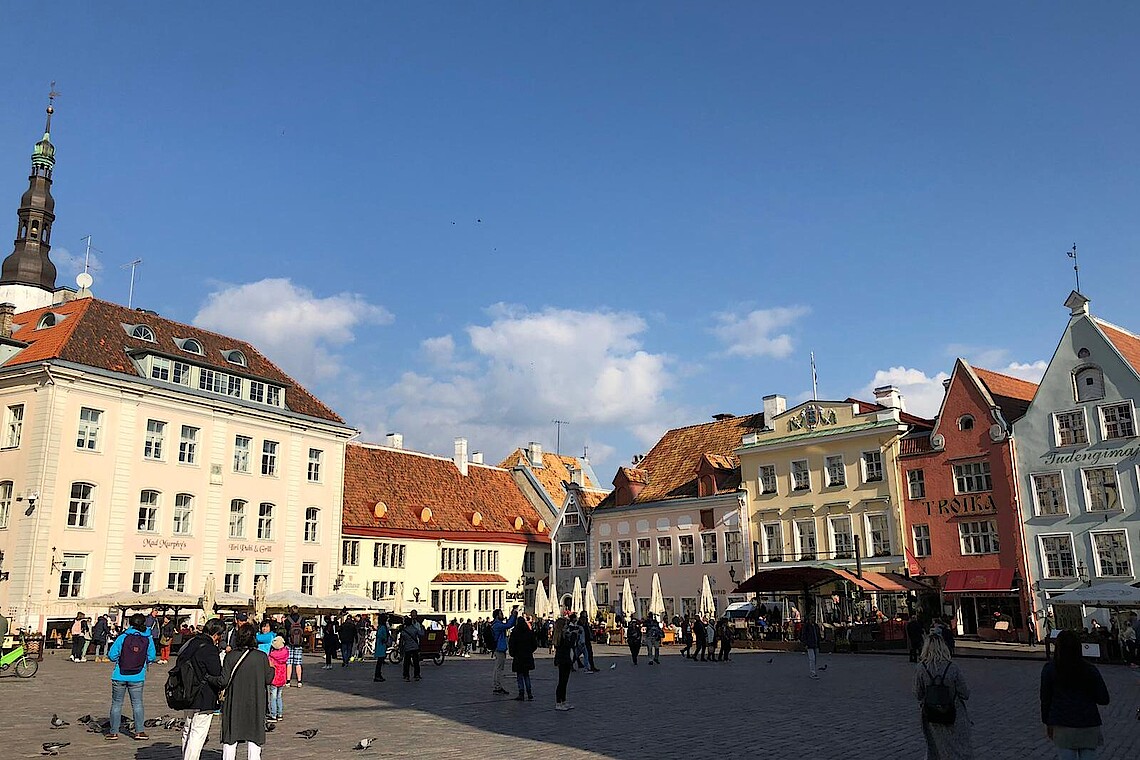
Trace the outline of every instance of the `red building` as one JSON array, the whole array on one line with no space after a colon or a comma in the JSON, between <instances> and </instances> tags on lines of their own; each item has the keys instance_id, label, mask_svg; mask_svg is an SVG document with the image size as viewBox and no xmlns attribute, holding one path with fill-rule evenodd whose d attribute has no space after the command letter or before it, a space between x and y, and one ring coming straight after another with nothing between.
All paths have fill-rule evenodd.
<instances>
[{"instance_id":1,"label":"red building","mask_svg":"<svg viewBox=\"0 0 1140 760\"><path fill-rule=\"evenodd\" d=\"M972 367L962 359L957 360L932 432L904 439L899 460L901 480L905 488L904 515L908 543L907 558L911 573L933 583L941 590L941 614L955 618L959 633L1002 639L1015 634L999 632L1007 626L994 624L1002 620L1023 639L1030 612L1020 515L1017 502L1011 427L1025 412L1037 386L1027 381Z\"/></svg>"}]
</instances>

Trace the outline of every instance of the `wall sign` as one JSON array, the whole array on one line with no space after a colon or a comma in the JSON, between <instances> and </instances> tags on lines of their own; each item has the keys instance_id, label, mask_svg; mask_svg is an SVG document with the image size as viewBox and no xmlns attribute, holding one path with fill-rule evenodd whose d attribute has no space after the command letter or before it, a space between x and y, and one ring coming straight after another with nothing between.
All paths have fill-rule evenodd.
<instances>
[{"instance_id":1,"label":"wall sign","mask_svg":"<svg viewBox=\"0 0 1140 760\"><path fill-rule=\"evenodd\" d=\"M227 546L231 552L261 553L270 553L273 549L272 545L245 543L231 543Z\"/></svg>"},{"instance_id":2,"label":"wall sign","mask_svg":"<svg viewBox=\"0 0 1140 760\"><path fill-rule=\"evenodd\" d=\"M156 548L176 550L183 550L187 548L188 542L184 540L172 540L152 538L144 538L142 543L145 548Z\"/></svg>"},{"instance_id":3,"label":"wall sign","mask_svg":"<svg viewBox=\"0 0 1140 760\"><path fill-rule=\"evenodd\" d=\"M992 514L998 512L992 494L986 494L966 494L957 496L952 499L941 499L937 501L923 501L929 516L936 514L941 515L974 514Z\"/></svg>"},{"instance_id":4,"label":"wall sign","mask_svg":"<svg viewBox=\"0 0 1140 760\"><path fill-rule=\"evenodd\" d=\"M1038 457L1046 464L1051 465L1055 464L1078 463L1098 464L1102 461L1120 461L1135 458L1140 451L1140 447L1135 446L1115 449L1070 451L1066 453L1056 452L1049 452Z\"/></svg>"}]
</instances>

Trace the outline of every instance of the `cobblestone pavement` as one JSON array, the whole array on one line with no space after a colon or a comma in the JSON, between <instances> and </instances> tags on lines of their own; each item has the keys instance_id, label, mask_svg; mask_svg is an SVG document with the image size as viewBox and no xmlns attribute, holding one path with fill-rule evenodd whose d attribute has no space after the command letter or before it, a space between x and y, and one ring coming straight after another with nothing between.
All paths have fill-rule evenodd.
<instances>
[{"instance_id":1,"label":"cobblestone pavement","mask_svg":"<svg viewBox=\"0 0 1140 760\"><path fill-rule=\"evenodd\" d=\"M824 655L820 664L828 666L818 681L808 680L804 654L741 652L729 663L700 663L683 660L670 650L660 666L632 665L616 648L600 647L598 674L573 673L568 694L575 711L554 712L555 670L544 653L533 676L536 701L520 703L490 694L491 662L485 657L447 660L441 667L425 662L422 682L403 683L395 667L385 666L386 683L372 683L372 663L324 671L311 659L305 667L305 687L285 690L286 718L267 739L266 755L301 760L351 754L354 759L401 757L504 757L613 758L674 757L919 758L924 755L915 702L909 694L912 670L905 657L877 655ZM73 722L84 713L106 716L110 694L108 665L73 664L59 654L49 655L35 679L0 678L0 759L38 757L43 741L71 741L60 758L166 760L179 757L179 734L159 728L150 731L150 741L108 743ZM970 659L960 662L973 691L969 710L978 758L1055 758L1038 721L1037 692L1039 662ZM1101 758L1136 760L1140 755L1140 672L1116 666L1102 668L1113 700L1103 712L1107 742ZM148 717L168 712L160 691L165 668L158 665L145 689ZM204 760L219 760L219 721L215 720ZM380 739L369 751L350 753L359 738L374 736ZM53 711L74 723L63 730L48 730ZM295 737L296 730L319 728L312 742Z\"/></svg>"}]
</instances>

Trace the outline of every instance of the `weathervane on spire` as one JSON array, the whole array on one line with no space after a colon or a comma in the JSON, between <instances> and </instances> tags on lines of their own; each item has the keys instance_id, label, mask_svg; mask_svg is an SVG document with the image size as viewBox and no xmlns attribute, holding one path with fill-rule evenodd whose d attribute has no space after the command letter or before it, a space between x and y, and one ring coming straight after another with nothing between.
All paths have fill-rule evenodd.
<instances>
[{"instance_id":1,"label":"weathervane on spire","mask_svg":"<svg viewBox=\"0 0 1140 760\"><path fill-rule=\"evenodd\" d=\"M1076 280L1076 291L1080 293L1079 270L1079 265L1077 253L1077 245L1074 243L1071 250L1066 255L1074 261L1073 267Z\"/></svg>"},{"instance_id":2,"label":"weathervane on spire","mask_svg":"<svg viewBox=\"0 0 1140 760\"><path fill-rule=\"evenodd\" d=\"M46 110L47 118L45 128L45 134L50 133L50 129L51 117L54 112L54 98L61 96L60 92L56 91L56 81L54 80L50 82L49 95L49 103Z\"/></svg>"}]
</instances>

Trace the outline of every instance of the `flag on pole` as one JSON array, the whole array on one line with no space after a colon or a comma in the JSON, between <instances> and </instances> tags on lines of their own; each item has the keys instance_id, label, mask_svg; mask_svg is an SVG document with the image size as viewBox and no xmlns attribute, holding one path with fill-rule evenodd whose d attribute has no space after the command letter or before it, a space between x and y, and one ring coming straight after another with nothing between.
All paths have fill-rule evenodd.
<instances>
[{"instance_id":1,"label":"flag on pole","mask_svg":"<svg viewBox=\"0 0 1140 760\"><path fill-rule=\"evenodd\" d=\"M912 576L916 576L921 574L921 568L916 558L911 551L909 547L904 547L908 568Z\"/></svg>"}]
</instances>

